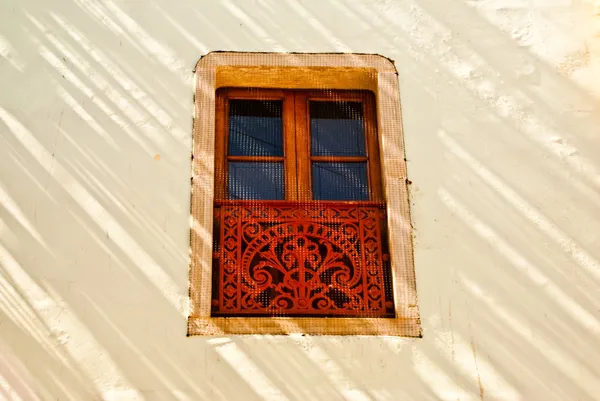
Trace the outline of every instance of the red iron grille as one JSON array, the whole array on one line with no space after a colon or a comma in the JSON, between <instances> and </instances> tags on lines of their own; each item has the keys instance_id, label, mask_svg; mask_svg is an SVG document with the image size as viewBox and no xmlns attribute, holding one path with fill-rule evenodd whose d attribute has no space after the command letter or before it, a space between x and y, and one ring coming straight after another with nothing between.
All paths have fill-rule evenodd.
<instances>
[{"instance_id":1,"label":"red iron grille","mask_svg":"<svg viewBox=\"0 0 600 401\"><path fill-rule=\"evenodd\" d=\"M351 317L394 317L391 277L387 246L385 204L373 202L351 202L239 201L218 201L215 206L215 214L212 311L212 316L312 316Z\"/></svg>"}]
</instances>

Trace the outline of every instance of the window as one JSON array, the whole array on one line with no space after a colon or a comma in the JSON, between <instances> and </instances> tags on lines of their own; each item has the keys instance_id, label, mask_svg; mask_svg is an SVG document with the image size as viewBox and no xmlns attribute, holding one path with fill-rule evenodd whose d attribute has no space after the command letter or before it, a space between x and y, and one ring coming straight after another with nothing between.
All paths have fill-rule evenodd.
<instances>
[{"instance_id":1,"label":"window","mask_svg":"<svg viewBox=\"0 0 600 401\"><path fill-rule=\"evenodd\" d=\"M394 310L385 221L385 205L381 191L381 178L373 94L365 91L318 91L223 88L217 91L215 171L215 205L213 239L212 316L336 316L394 317Z\"/></svg>"},{"instance_id":2,"label":"window","mask_svg":"<svg viewBox=\"0 0 600 401\"><path fill-rule=\"evenodd\" d=\"M217 91L216 173L218 178L215 190L217 199L274 200L329 200L352 201L382 200L380 171L373 94L365 91L318 91L222 88Z\"/></svg>"},{"instance_id":3,"label":"window","mask_svg":"<svg viewBox=\"0 0 600 401\"><path fill-rule=\"evenodd\" d=\"M388 61L377 56L337 55L296 55L213 53L200 61L197 68L196 112L194 127L194 175L192 183L192 255L190 293L192 307L187 334L245 333L378 334L415 336L420 334L412 260L407 191L398 103L394 101L395 71ZM381 141L388 141L392 148L380 148Z\"/></svg>"}]
</instances>

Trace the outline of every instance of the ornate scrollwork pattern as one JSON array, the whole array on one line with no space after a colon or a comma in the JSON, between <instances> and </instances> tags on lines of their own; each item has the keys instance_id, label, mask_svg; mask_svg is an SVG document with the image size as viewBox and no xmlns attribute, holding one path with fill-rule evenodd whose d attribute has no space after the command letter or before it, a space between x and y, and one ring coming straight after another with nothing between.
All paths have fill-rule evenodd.
<instances>
[{"instance_id":1,"label":"ornate scrollwork pattern","mask_svg":"<svg viewBox=\"0 0 600 401\"><path fill-rule=\"evenodd\" d=\"M213 288L213 315L231 316L240 315L295 315L389 317L394 315L391 291L391 281L383 232L385 220L385 208L383 204L349 204L329 202L308 203L237 201L215 206L215 233L217 240L213 273L216 284Z\"/></svg>"}]
</instances>

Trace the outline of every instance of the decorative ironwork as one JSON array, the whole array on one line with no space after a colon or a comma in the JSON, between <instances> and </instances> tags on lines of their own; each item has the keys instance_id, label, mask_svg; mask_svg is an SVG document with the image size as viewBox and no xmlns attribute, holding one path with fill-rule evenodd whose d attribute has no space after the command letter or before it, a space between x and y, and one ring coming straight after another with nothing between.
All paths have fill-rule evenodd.
<instances>
[{"instance_id":1,"label":"decorative ironwork","mask_svg":"<svg viewBox=\"0 0 600 401\"><path fill-rule=\"evenodd\" d=\"M215 257L213 265L213 289L212 314L224 316L249 315L394 317L385 231L385 204L370 202L337 202L219 201L215 208Z\"/></svg>"}]
</instances>

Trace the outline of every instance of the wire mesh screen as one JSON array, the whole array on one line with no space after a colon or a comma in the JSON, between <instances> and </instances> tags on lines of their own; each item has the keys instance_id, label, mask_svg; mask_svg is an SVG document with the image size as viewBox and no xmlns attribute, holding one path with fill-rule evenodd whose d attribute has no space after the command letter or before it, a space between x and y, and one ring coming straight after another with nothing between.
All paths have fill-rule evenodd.
<instances>
[{"instance_id":1,"label":"wire mesh screen","mask_svg":"<svg viewBox=\"0 0 600 401\"><path fill-rule=\"evenodd\" d=\"M213 237L214 241L212 302L211 315L216 316L264 316L395 317L386 229L385 203L373 201L371 183L377 179L370 170L370 152L364 104L360 101L306 95L299 91L289 91L279 100L253 96L227 99L226 141L223 170L227 178L214 184L226 187L226 196L215 203ZM294 107L283 107L287 100Z\"/></svg>"},{"instance_id":2,"label":"wire mesh screen","mask_svg":"<svg viewBox=\"0 0 600 401\"><path fill-rule=\"evenodd\" d=\"M412 239L397 70L391 61L379 55L349 54L301 54L214 52L203 57L196 65L192 197L189 335L256 334L400 335L413 337L421 334L412 251Z\"/></svg>"}]
</instances>

